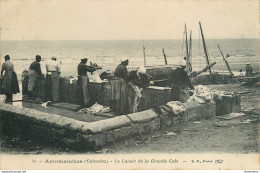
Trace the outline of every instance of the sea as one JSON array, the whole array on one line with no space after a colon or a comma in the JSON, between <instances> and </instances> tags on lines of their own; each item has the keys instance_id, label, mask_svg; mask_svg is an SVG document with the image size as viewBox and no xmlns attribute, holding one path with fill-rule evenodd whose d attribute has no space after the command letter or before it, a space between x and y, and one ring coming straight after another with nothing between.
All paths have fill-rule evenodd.
<instances>
[{"instance_id":1,"label":"sea","mask_svg":"<svg viewBox=\"0 0 260 173\"><path fill-rule=\"evenodd\" d=\"M119 63L122 57L127 57L129 60L129 69L137 68L144 65L144 53L145 51L146 63L147 66L161 65L165 64L164 58L162 50L163 48L166 55L168 64L177 64L185 55L185 42L182 40L172 40L167 40L88 40L58 41L54 40L48 41L1 41L0 45L1 63L4 62L4 56L8 54L15 66L15 70L19 77L25 69L28 69L30 64L35 60L35 56L38 55L42 56L41 67L43 72L46 73L45 66L46 62L54 55L61 63L61 75L77 77L77 66L82 58L88 58L92 63L96 63L103 68L98 72L100 73L106 70L111 70L112 72ZM245 70L246 63L250 63L255 72L259 72L259 66L260 62L259 53L259 39L206 39L207 50L211 63L216 62L216 64L213 68L213 71L227 73L227 68L218 47L219 44L224 56L229 55L227 59L231 69L237 75L240 69ZM206 65L206 60L203 45L200 39L192 39L191 56L193 70L202 70Z\"/></svg>"}]
</instances>

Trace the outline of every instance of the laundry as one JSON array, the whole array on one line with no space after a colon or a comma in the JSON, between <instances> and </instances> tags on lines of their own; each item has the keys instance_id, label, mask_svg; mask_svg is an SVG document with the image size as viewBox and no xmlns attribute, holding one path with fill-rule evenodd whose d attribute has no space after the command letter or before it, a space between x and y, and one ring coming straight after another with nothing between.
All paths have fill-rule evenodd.
<instances>
[{"instance_id":1,"label":"laundry","mask_svg":"<svg viewBox=\"0 0 260 173\"><path fill-rule=\"evenodd\" d=\"M111 111L109 107L101 105L97 103L94 104L94 105L88 108L84 108L78 111L77 113L86 113L91 114L102 113Z\"/></svg>"},{"instance_id":2,"label":"laundry","mask_svg":"<svg viewBox=\"0 0 260 173\"><path fill-rule=\"evenodd\" d=\"M49 105L53 103L51 101L47 101L47 102L41 104L42 107L47 108L48 104Z\"/></svg>"},{"instance_id":3,"label":"laundry","mask_svg":"<svg viewBox=\"0 0 260 173\"><path fill-rule=\"evenodd\" d=\"M199 86L195 86L195 88L193 96L192 95L188 101L195 101L199 103L206 103L210 102L213 98L211 91L205 86L201 85L197 85Z\"/></svg>"},{"instance_id":4,"label":"laundry","mask_svg":"<svg viewBox=\"0 0 260 173\"><path fill-rule=\"evenodd\" d=\"M93 71L95 72L89 73L88 78L89 76L89 81L91 82L102 83L102 81L97 71Z\"/></svg>"},{"instance_id":5,"label":"laundry","mask_svg":"<svg viewBox=\"0 0 260 173\"><path fill-rule=\"evenodd\" d=\"M177 115L185 111L185 110L181 102L177 101L172 101L170 102L169 102L165 105L168 105L172 110L175 115Z\"/></svg>"}]
</instances>

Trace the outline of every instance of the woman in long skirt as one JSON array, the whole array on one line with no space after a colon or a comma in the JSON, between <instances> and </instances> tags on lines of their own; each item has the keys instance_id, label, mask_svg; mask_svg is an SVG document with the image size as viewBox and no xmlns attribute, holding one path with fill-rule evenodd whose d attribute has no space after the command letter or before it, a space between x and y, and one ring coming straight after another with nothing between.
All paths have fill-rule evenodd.
<instances>
[{"instance_id":1,"label":"woman in long skirt","mask_svg":"<svg viewBox=\"0 0 260 173\"><path fill-rule=\"evenodd\" d=\"M14 71L14 66L12 62L10 61L10 57L11 56L7 55L5 57L5 61L2 65L1 74L2 81L1 84L2 93L6 95L6 102L11 102L12 100L13 94L16 94L20 92L19 89L17 77L16 73ZM3 72L5 72L4 74L3 76Z\"/></svg>"}]
</instances>

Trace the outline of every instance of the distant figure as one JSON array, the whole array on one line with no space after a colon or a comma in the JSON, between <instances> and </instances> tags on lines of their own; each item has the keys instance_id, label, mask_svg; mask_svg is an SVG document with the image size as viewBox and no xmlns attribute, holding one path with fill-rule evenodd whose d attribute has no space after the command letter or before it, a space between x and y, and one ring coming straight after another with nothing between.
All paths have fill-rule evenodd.
<instances>
[{"instance_id":1,"label":"distant figure","mask_svg":"<svg viewBox=\"0 0 260 173\"><path fill-rule=\"evenodd\" d=\"M5 102L12 102L13 100L13 94L15 94L20 93L19 88L17 77L17 76L14 70L14 66L12 62L10 60L10 56L8 55L5 56L5 61L2 65L1 74L1 78L3 78L2 82L2 86L0 86L2 90L2 94L3 92L6 96L6 98ZM5 72L3 76L3 74L4 70Z\"/></svg>"},{"instance_id":2,"label":"distant figure","mask_svg":"<svg viewBox=\"0 0 260 173\"><path fill-rule=\"evenodd\" d=\"M51 61L47 62L46 66L46 70L47 74L46 73L45 94L45 99L50 100L48 101L58 102L59 100L59 77L61 72L60 67L60 63L58 62L56 57L53 57L52 56Z\"/></svg>"},{"instance_id":3,"label":"distant figure","mask_svg":"<svg viewBox=\"0 0 260 173\"><path fill-rule=\"evenodd\" d=\"M91 66L87 66L86 64L88 60L87 58L83 58L79 64L77 68L78 74L77 89L77 93L81 107L86 107L90 106L90 96L88 92L88 86L89 80L87 74L87 72L94 72L96 70L95 68Z\"/></svg>"},{"instance_id":4,"label":"distant figure","mask_svg":"<svg viewBox=\"0 0 260 173\"><path fill-rule=\"evenodd\" d=\"M141 92L139 86L137 86L139 82L140 78L137 71L135 70L129 73L128 81L127 85L127 89L128 103L129 112L127 113L135 113L139 111L137 109L141 99Z\"/></svg>"},{"instance_id":5,"label":"distant figure","mask_svg":"<svg viewBox=\"0 0 260 173\"><path fill-rule=\"evenodd\" d=\"M253 69L249 63L247 63L245 68L246 70L246 75L247 77L252 76L253 72Z\"/></svg>"},{"instance_id":6,"label":"distant figure","mask_svg":"<svg viewBox=\"0 0 260 173\"><path fill-rule=\"evenodd\" d=\"M239 72L240 72L239 76L241 77L244 76L243 69L240 69Z\"/></svg>"},{"instance_id":7,"label":"distant figure","mask_svg":"<svg viewBox=\"0 0 260 173\"><path fill-rule=\"evenodd\" d=\"M125 80L128 80L128 72L126 66L128 65L129 61L128 59L124 57L125 58L121 58L121 64L118 65L115 70L114 73L115 76L121 78Z\"/></svg>"},{"instance_id":8,"label":"distant figure","mask_svg":"<svg viewBox=\"0 0 260 173\"><path fill-rule=\"evenodd\" d=\"M140 67L138 70L138 74L140 78L138 81L137 85L140 89L141 93L141 100L139 106L138 111L140 111L148 109L149 104L150 104L148 99L147 96L148 95L147 92L147 88L148 88L150 84L150 80L151 76L149 76L146 72L146 68L144 67Z\"/></svg>"},{"instance_id":9,"label":"distant figure","mask_svg":"<svg viewBox=\"0 0 260 173\"><path fill-rule=\"evenodd\" d=\"M118 115L122 114L127 113L127 99L126 88L126 84L128 80L128 71L126 67L128 65L129 61L127 58L121 58L121 64L119 64L116 68L114 72L114 77L111 81L111 95L110 108Z\"/></svg>"},{"instance_id":10,"label":"distant figure","mask_svg":"<svg viewBox=\"0 0 260 173\"><path fill-rule=\"evenodd\" d=\"M28 91L29 99L32 98L32 92L34 88L36 81L40 78L44 76L42 73L40 64L41 58L41 57L42 56L36 55L36 61L32 62L29 68L29 76L28 87Z\"/></svg>"},{"instance_id":11,"label":"distant figure","mask_svg":"<svg viewBox=\"0 0 260 173\"><path fill-rule=\"evenodd\" d=\"M172 86L171 92L171 96L173 101L187 102L190 96L189 93L189 88L194 89L194 86L192 85L190 80L188 76L186 71L185 70L186 65L184 61L180 62L180 66L175 70L171 73L171 76L169 81Z\"/></svg>"}]
</instances>

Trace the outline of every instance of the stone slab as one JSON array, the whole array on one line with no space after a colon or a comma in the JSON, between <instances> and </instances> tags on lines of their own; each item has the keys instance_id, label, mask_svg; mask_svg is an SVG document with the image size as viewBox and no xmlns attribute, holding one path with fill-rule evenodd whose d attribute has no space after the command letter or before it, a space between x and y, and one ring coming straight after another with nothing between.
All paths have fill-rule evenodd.
<instances>
[{"instance_id":1,"label":"stone slab","mask_svg":"<svg viewBox=\"0 0 260 173\"><path fill-rule=\"evenodd\" d=\"M38 120L47 122L62 127L66 127L71 128L75 130L79 130L83 132L86 132L90 130L88 129L87 128L89 123L76 120L58 115L54 114L47 113L31 109L22 107L19 107L2 103L0 103L1 110L0 111L3 111L13 113L18 115L25 116L29 118L34 118ZM82 128L85 127L84 129Z\"/></svg>"},{"instance_id":2,"label":"stone slab","mask_svg":"<svg viewBox=\"0 0 260 173\"><path fill-rule=\"evenodd\" d=\"M126 115L128 116L128 117L132 122L133 123L137 123L149 121L153 119L158 117L158 115L151 109L147 110L144 111L131 114Z\"/></svg>"}]
</instances>

